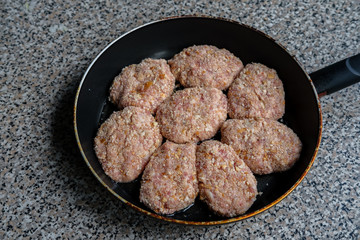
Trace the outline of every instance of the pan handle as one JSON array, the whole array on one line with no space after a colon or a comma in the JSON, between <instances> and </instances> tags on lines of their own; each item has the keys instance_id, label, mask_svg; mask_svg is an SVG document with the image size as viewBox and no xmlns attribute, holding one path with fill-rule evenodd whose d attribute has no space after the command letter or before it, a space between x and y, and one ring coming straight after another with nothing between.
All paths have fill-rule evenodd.
<instances>
[{"instance_id":1,"label":"pan handle","mask_svg":"<svg viewBox=\"0 0 360 240\"><path fill-rule=\"evenodd\" d=\"M358 54L353 56L336 63L310 74L310 76L314 84L316 89L319 96L320 97L333 93L339 90L347 87L360 81L360 54Z\"/></svg>"}]
</instances>

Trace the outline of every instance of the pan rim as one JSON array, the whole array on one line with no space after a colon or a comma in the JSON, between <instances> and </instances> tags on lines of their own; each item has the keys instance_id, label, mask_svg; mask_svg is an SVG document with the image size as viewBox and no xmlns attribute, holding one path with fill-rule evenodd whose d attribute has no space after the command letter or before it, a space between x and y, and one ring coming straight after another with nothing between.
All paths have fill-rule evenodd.
<instances>
[{"instance_id":1,"label":"pan rim","mask_svg":"<svg viewBox=\"0 0 360 240\"><path fill-rule=\"evenodd\" d=\"M73 119L75 138L82 157L93 174L102 185L117 198L130 207L146 215L150 216L159 220L186 225L199 225L208 226L232 223L246 219L261 213L274 206L290 194L303 180L309 171L314 162L320 146L322 134L322 112L319 98L314 85L308 73L304 69L295 56L291 55L287 49L280 43L265 33L246 24L233 20L220 17L215 17L203 15L184 15L180 16L174 16L152 21L149 22L136 27L121 35L117 38L109 43L94 59L90 64L83 76L77 89L75 99L73 111ZM318 107L319 119L319 128L316 146L310 162L300 177L291 188L273 202L253 212L224 220L210 221L191 221L175 219L160 215L141 208L123 198L110 188L100 177L95 171L91 165L85 154L80 141L77 124L77 108L80 92L87 76L89 72L102 54L115 43L133 32L150 25L166 21L178 19L186 19L188 18L198 18L220 20L226 22L237 24L257 32L260 34L273 41L295 60L298 65L307 77L315 95Z\"/></svg>"}]
</instances>

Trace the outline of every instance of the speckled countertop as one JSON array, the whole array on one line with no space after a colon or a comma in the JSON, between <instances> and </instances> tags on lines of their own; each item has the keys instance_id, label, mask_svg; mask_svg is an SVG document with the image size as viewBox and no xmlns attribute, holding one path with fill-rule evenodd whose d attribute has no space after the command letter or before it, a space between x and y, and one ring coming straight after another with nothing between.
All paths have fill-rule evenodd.
<instances>
[{"instance_id":1,"label":"speckled countertop","mask_svg":"<svg viewBox=\"0 0 360 240\"><path fill-rule=\"evenodd\" d=\"M95 179L80 155L75 141L72 124L74 96L82 75L94 57L109 43L122 34L139 25L168 16L198 14L224 17L245 23L261 30L278 40L295 56L309 73L360 51L360 4L358 0L324 1L311 0L305 1L202 1L162 1L111 1L13 1L5 0L0 3L1 18L0 49L0 125L1 131L0 152L0 239L191 239L359 239L360 219L360 83L321 99L324 125L323 138L318 155L312 168L304 180L288 197L267 211L244 221L226 225L209 227L192 227L160 222L144 216L127 207L114 197Z\"/></svg>"}]
</instances>

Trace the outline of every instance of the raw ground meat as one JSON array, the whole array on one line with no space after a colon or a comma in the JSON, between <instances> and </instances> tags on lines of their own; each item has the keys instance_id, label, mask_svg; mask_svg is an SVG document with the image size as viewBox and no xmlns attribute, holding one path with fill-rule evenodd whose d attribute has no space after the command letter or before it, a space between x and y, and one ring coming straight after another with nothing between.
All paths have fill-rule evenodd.
<instances>
[{"instance_id":1,"label":"raw ground meat","mask_svg":"<svg viewBox=\"0 0 360 240\"><path fill-rule=\"evenodd\" d=\"M255 174L269 174L275 172L285 171L291 168L298 159L299 159L302 147L301 141L293 131L285 125L275 120L269 119L244 119L240 120L236 119L230 119L224 123L221 129L221 141L233 147L236 152L245 162Z\"/></svg>"},{"instance_id":2,"label":"raw ground meat","mask_svg":"<svg viewBox=\"0 0 360 240\"><path fill-rule=\"evenodd\" d=\"M196 143L178 144L167 141L151 156L151 158L144 171L142 178L140 192L140 201L155 212L162 214L171 214L187 207L193 203L198 193L198 186L196 174L195 161Z\"/></svg>"},{"instance_id":3,"label":"raw ground meat","mask_svg":"<svg viewBox=\"0 0 360 240\"><path fill-rule=\"evenodd\" d=\"M285 111L285 95L282 82L279 78L275 70L269 68L264 65L257 63L250 64L247 64L234 81L230 87L228 92L229 106L229 117L238 119L245 118L269 118L277 120L281 118Z\"/></svg>"},{"instance_id":4,"label":"raw ground meat","mask_svg":"<svg viewBox=\"0 0 360 240\"><path fill-rule=\"evenodd\" d=\"M222 216L231 217L245 213L251 206L256 199L257 193L257 182L253 174L246 164L240 159L232 147L215 140L209 140L211 141L206 141L199 145L196 154L196 163L199 185L199 191L200 199L206 202L211 210Z\"/></svg>"},{"instance_id":5,"label":"raw ground meat","mask_svg":"<svg viewBox=\"0 0 360 240\"><path fill-rule=\"evenodd\" d=\"M151 155L162 143L162 136L160 133L159 127L153 116L147 111L141 108L135 107L126 107L121 111L115 112L101 125L95 138L95 152L106 174L115 181L120 182L128 182L134 180L141 174Z\"/></svg>"},{"instance_id":6,"label":"raw ground meat","mask_svg":"<svg viewBox=\"0 0 360 240\"><path fill-rule=\"evenodd\" d=\"M161 132L164 137L172 141L177 143L196 142L213 137L226 119L227 115L227 98L221 91L215 88L197 88L186 88L176 92L159 106L156 115L156 119L159 123Z\"/></svg>"},{"instance_id":7,"label":"raw ground meat","mask_svg":"<svg viewBox=\"0 0 360 240\"><path fill-rule=\"evenodd\" d=\"M233 81L235 77L243 67L242 61L226 49L218 49L217 47L208 45L199 45L186 48L168 61L172 72L178 81L185 87L214 87L223 90L228 88Z\"/></svg>"},{"instance_id":8,"label":"raw ground meat","mask_svg":"<svg viewBox=\"0 0 360 240\"><path fill-rule=\"evenodd\" d=\"M110 89L110 100L120 108L120 109L127 106L135 106L144 108L154 113L159 104L169 97L175 86L175 78L171 72L168 63L163 59L152 59L148 58L137 64L133 64L124 68L120 74L115 78Z\"/></svg>"}]
</instances>

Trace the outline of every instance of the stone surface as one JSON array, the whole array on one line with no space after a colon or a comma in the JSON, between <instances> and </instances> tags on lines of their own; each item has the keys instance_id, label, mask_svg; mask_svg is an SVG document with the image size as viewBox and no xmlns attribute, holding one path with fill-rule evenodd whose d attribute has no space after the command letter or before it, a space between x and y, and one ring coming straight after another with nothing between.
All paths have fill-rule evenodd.
<instances>
[{"instance_id":1,"label":"stone surface","mask_svg":"<svg viewBox=\"0 0 360 240\"><path fill-rule=\"evenodd\" d=\"M360 5L358 0L320 1L312 0L304 1L217 1L190 0L114 1L109 0L99 1L13 1L5 0L0 3L1 18L0 49L0 136L0 239L214 239L359 239L360 213L360 83L321 99L323 114L323 138L317 158L312 168L304 180L288 197L267 211L244 221L226 225L207 227L191 227L160 222L144 216L127 207L109 193L93 176L79 154L73 132L73 106L75 93L82 75L95 56L109 43L122 34L142 24L168 16L198 14L223 17L242 22L259 29L273 37L293 54L307 71L311 72L344 58L360 52Z\"/></svg>"}]
</instances>

